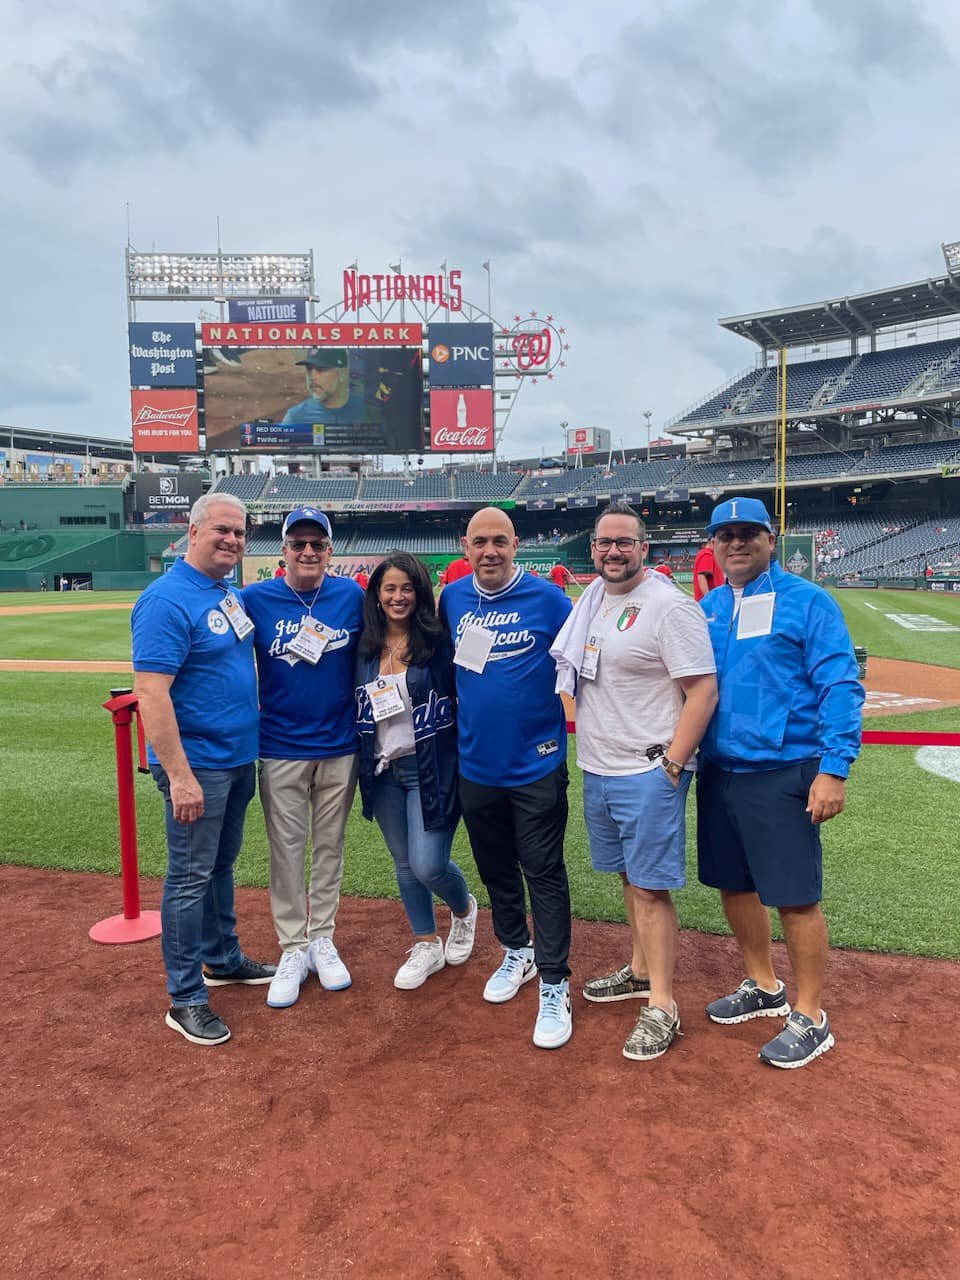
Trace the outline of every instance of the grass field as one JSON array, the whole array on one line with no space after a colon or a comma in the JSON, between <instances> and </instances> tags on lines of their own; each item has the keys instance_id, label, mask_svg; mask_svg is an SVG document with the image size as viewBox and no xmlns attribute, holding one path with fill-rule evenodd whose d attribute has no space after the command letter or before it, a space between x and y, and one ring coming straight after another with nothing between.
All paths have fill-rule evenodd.
<instances>
[{"instance_id":1,"label":"grass field","mask_svg":"<svg viewBox=\"0 0 960 1280\"><path fill-rule=\"evenodd\" d=\"M960 958L960 883L955 873L957 784L919 769L912 748L866 747L853 775L846 812L825 829L826 904L836 945ZM101 707L111 683L110 676L2 672L0 678L4 714L0 721L1 862L113 872L119 865L112 721ZM0 658L129 659L129 615L124 611L69 614L74 604L132 600L135 593L76 593L63 600L63 616L26 619L0 615ZM960 626L960 600L928 593L837 592L857 640L875 654L960 667L960 632L926 633L904 631L885 617L886 612L929 614ZM570 819L566 845L575 913L586 919L624 919L618 881L591 871L582 816L580 776L571 767ZM376 827L364 822L355 808L348 830L344 892L365 896L397 896L392 866ZM145 874L161 875L164 865L161 801L151 779L137 778L141 867ZM676 896L684 927L726 932L716 895L697 884L692 837L696 801L690 800L688 888ZM245 847L236 871L240 883L266 885L268 858L261 812L256 802L251 806ZM871 727L960 731L960 708L871 720ZM454 851L474 887L480 886L462 827ZM53 593L21 598L28 605L61 603ZM0 607L15 603L16 596L0 596Z\"/></svg>"}]
</instances>

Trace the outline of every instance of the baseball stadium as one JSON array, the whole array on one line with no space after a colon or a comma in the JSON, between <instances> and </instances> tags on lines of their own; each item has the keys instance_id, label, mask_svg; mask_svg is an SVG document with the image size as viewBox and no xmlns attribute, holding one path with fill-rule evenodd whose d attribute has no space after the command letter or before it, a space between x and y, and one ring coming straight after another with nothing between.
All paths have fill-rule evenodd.
<instances>
[{"instance_id":1,"label":"baseball stadium","mask_svg":"<svg viewBox=\"0 0 960 1280\"><path fill-rule=\"evenodd\" d=\"M169 298L157 255L127 255L133 433L126 441L0 425L0 685L2 692L0 919L18 965L8 1010L17 1063L2 1108L5 1132L31 1135L8 1149L9 1275L189 1275L324 1275L624 1275L641 1265L624 1240L661 1218L655 1276L796 1274L784 1246L829 1276L960 1274L956 1051L949 1013L960 954L960 900L955 833L960 765L960 256L927 280L718 319L743 341L743 372L660 424L628 423L616 448L608 432L566 425L563 459L511 457L509 421L521 382L549 366L550 332L511 329L477 306L457 325L409 285L388 299L350 298L365 320L343 348L347 306L297 311L283 342L234 315L175 324L136 313ZM695 789L687 806L687 885L674 895L682 931L676 981L684 1033L667 1056L641 1068L618 1054L632 1006L595 1007L578 999L582 983L629 947L619 880L592 871L573 738L565 854L573 904L574 1038L556 1055L533 1049L521 1000L496 1009L480 1001L481 973L499 952L482 883L462 824L453 851L480 903L477 960L437 974L420 996L392 989L391 973L406 939L394 871L378 831L353 805L336 939L355 976L348 993L307 986L296 1010L278 1014L240 985L217 996L237 1035L224 1052L196 1053L162 1027L163 968L156 936L134 945L97 945L87 933L100 919L156 911L166 859L162 798L149 775L134 773L139 894L119 879L118 758L136 751L103 704L133 683L129 633L134 602L186 551L189 509L205 493L233 494L248 508L248 535L238 588L275 577L285 516L297 507L319 508L333 524L331 574L357 578L397 549L418 556L438 584L474 511L493 506L508 513L520 540L516 563L544 577L564 564L576 599L596 576L589 538L606 504L626 500L645 520L651 566L664 566L687 593L713 506L736 495L759 498L776 518L782 567L827 589L848 622L866 691L863 749L850 777L845 810L824 830L824 906L832 940L827 995L837 1048L805 1072L766 1071L755 1059L767 1031L750 1022L719 1030L702 1015L705 1002L740 981L740 961L717 893L697 882ZM266 824L254 801L235 873L241 934L251 955L273 956ZM294 415L311 362L342 369L363 408L354 423L301 426ZM196 1270L176 1269L166 1245L200 1256ZM271 282L270 296L301 301L310 291ZM753 1224L732 1255L731 1218ZM156 356L158 325L181 355ZM350 352L339 365L316 355L330 346ZM451 1235L425 1245L442 1215ZM781 933L776 964L789 975Z\"/></svg>"}]
</instances>

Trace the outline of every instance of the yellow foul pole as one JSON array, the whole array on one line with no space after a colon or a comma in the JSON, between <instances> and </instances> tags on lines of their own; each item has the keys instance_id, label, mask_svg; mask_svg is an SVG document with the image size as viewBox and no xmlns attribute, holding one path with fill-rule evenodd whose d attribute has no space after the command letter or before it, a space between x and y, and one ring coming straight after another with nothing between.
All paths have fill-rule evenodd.
<instances>
[{"instance_id":1,"label":"yellow foul pole","mask_svg":"<svg viewBox=\"0 0 960 1280\"><path fill-rule=\"evenodd\" d=\"M775 445L775 511L781 533L785 530L787 513L786 492L787 456L787 348L780 348L777 370L777 411Z\"/></svg>"}]
</instances>

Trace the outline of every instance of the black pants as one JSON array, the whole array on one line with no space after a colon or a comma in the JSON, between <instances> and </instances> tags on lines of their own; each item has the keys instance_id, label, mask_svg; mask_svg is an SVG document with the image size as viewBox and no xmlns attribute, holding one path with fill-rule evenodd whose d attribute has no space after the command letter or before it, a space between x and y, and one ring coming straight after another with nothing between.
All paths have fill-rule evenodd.
<instances>
[{"instance_id":1,"label":"black pants","mask_svg":"<svg viewBox=\"0 0 960 1280\"><path fill-rule=\"evenodd\" d=\"M568 775L565 763L539 781L516 787L490 787L459 778L459 795L475 861L490 898L495 935L503 946L513 949L529 945L524 880L530 897L536 963L544 983L557 983L570 975L568 961L571 933L570 895L563 855L563 843L568 811L567 797Z\"/></svg>"}]
</instances>

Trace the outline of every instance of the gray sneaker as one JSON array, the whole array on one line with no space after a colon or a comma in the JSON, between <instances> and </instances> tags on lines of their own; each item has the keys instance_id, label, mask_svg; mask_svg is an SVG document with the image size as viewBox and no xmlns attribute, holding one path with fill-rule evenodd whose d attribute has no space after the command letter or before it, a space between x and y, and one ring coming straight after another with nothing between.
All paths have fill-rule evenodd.
<instances>
[{"instance_id":1,"label":"gray sneaker","mask_svg":"<svg viewBox=\"0 0 960 1280\"><path fill-rule=\"evenodd\" d=\"M706 1007L707 1016L715 1022L722 1024L739 1023L761 1017L786 1017L790 1012L790 1005L786 999L785 986L780 981L777 992L770 993L761 988L753 979L745 978L733 994L713 1000Z\"/></svg>"},{"instance_id":2,"label":"gray sneaker","mask_svg":"<svg viewBox=\"0 0 960 1280\"><path fill-rule=\"evenodd\" d=\"M649 999L650 983L648 978L639 978L634 975L631 965L627 964L610 974L591 979L585 983L582 994L587 1001L606 1003L634 999Z\"/></svg>"},{"instance_id":3,"label":"gray sneaker","mask_svg":"<svg viewBox=\"0 0 960 1280\"><path fill-rule=\"evenodd\" d=\"M794 1009L789 1016L784 1030L760 1049L758 1057L768 1065L788 1069L803 1067L831 1049L835 1043L826 1013L820 1026L807 1016Z\"/></svg>"},{"instance_id":4,"label":"gray sneaker","mask_svg":"<svg viewBox=\"0 0 960 1280\"><path fill-rule=\"evenodd\" d=\"M634 1060L646 1060L661 1056L669 1049L677 1035L681 1034L679 1012L675 1004L673 1016L657 1006L648 1007L642 1011L633 1030L628 1037L623 1049L623 1057Z\"/></svg>"}]
</instances>

